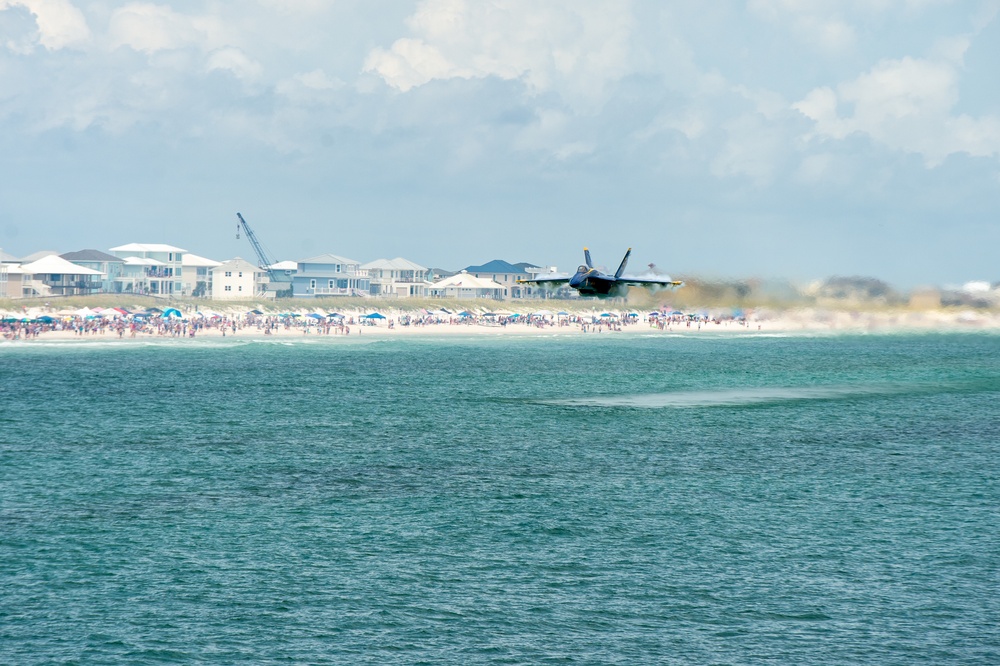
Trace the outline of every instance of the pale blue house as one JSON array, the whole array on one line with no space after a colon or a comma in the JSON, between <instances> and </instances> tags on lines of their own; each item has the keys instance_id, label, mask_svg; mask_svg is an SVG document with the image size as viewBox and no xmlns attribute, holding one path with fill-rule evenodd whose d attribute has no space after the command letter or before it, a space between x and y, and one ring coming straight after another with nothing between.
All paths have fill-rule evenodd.
<instances>
[{"instance_id":1,"label":"pale blue house","mask_svg":"<svg viewBox=\"0 0 1000 666\"><path fill-rule=\"evenodd\" d=\"M325 254L298 261L296 271L292 276L292 296L307 298L335 296L364 296L369 294L370 280L365 271L361 270L359 262L332 254Z\"/></svg>"}]
</instances>

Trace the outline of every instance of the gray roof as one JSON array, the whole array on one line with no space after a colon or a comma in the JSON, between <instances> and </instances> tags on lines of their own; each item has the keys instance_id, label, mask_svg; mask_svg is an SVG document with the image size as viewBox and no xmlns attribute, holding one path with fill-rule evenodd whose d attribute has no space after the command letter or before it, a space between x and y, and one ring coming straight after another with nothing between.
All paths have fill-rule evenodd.
<instances>
[{"instance_id":1,"label":"gray roof","mask_svg":"<svg viewBox=\"0 0 1000 666\"><path fill-rule=\"evenodd\" d=\"M515 265L503 260L496 259L479 266L469 266L464 269L470 273L500 273L513 274L524 273L523 266L526 264Z\"/></svg>"},{"instance_id":2,"label":"gray roof","mask_svg":"<svg viewBox=\"0 0 1000 666\"><path fill-rule=\"evenodd\" d=\"M121 258L109 254L95 249L86 249L78 251L63 253L60 257L72 262L80 261L103 262L124 262Z\"/></svg>"}]
</instances>

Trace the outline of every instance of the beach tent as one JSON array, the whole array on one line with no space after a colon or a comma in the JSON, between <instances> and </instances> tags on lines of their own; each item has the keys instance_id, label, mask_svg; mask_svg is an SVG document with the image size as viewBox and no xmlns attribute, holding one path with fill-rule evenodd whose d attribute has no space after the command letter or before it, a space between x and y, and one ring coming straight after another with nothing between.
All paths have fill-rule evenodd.
<instances>
[{"instance_id":1,"label":"beach tent","mask_svg":"<svg viewBox=\"0 0 1000 666\"><path fill-rule=\"evenodd\" d=\"M375 312L364 316L367 319L385 319L385 317L381 314L377 312Z\"/></svg>"},{"instance_id":2,"label":"beach tent","mask_svg":"<svg viewBox=\"0 0 1000 666\"><path fill-rule=\"evenodd\" d=\"M310 318L318 320L327 318L323 315L316 313L311 313L307 316Z\"/></svg>"},{"instance_id":3,"label":"beach tent","mask_svg":"<svg viewBox=\"0 0 1000 666\"><path fill-rule=\"evenodd\" d=\"M161 316L165 318L181 318L182 316L181 312L175 308L168 308L164 310Z\"/></svg>"}]
</instances>

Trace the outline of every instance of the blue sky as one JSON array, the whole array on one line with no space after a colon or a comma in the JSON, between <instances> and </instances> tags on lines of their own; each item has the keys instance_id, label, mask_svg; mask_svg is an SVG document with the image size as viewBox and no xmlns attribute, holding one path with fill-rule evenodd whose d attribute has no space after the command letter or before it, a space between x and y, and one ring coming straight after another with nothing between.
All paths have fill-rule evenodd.
<instances>
[{"instance_id":1,"label":"blue sky","mask_svg":"<svg viewBox=\"0 0 1000 666\"><path fill-rule=\"evenodd\" d=\"M0 0L0 247L12 254L110 247L130 242L169 243L212 258L254 257L245 239L234 237L239 210L278 259L300 259L327 251L363 261L399 255L428 266L454 269L498 258L575 268L587 244L598 262L614 268L629 245L635 273L651 262L674 275L807 279L868 274L903 287L1000 279L1000 3L996 0L761 0L700 2L585 0L425 0L251 0L235 3L196 0L168 3L61 0Z\"/></svg>"}]
</instances>

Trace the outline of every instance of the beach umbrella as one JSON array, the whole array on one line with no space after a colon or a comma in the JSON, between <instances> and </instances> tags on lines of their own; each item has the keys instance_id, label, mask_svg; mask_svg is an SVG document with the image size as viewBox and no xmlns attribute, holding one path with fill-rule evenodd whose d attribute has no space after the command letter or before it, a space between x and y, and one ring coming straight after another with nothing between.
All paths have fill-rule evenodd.
<instances>
[{"instance_id":1,"label":"beach umbrella","mask_svg":"<svg viewBox=\"0 0 1000 666\"><path fill-rule=\"evenodd\" d=\"M168 308L162 312L162 317L169 318L173 317L177 318L181 318L182 316L181 312L175 308Z\"/></svg>"},{"instance_id":2,"label":"beach umbrella","mask_svg":"<svg viewBox=\"0 0 1000 666\"><path fill-rule=\"evenodd\" d=\"M246 314L249 314L258 315L258 316L263 314L263 312L259 310L255 309L250 311Z\"/></svg>"},{"instance_id":3,"label":"beach umbrella","mask_svg":"<svg viewBox=\"0 0 1000 666\"><path fill-rule=\"evenodd\" d=\"M36 318L36 322L37 321L45 323L51 323L56 320L52 317L47 315L43 315Z\"/></svg>"},{"instance_id":4,"label":"beach umbrella","mask_svg":"<svg viewBox=\"0 0 1000 666\"><path fill-rule=\"evenodd\" d=\"M307 316L310 318L319 320L320 319L325 319L325 316L320 314L315 313L311 313Z\"/></svg>"}]
</instances>

